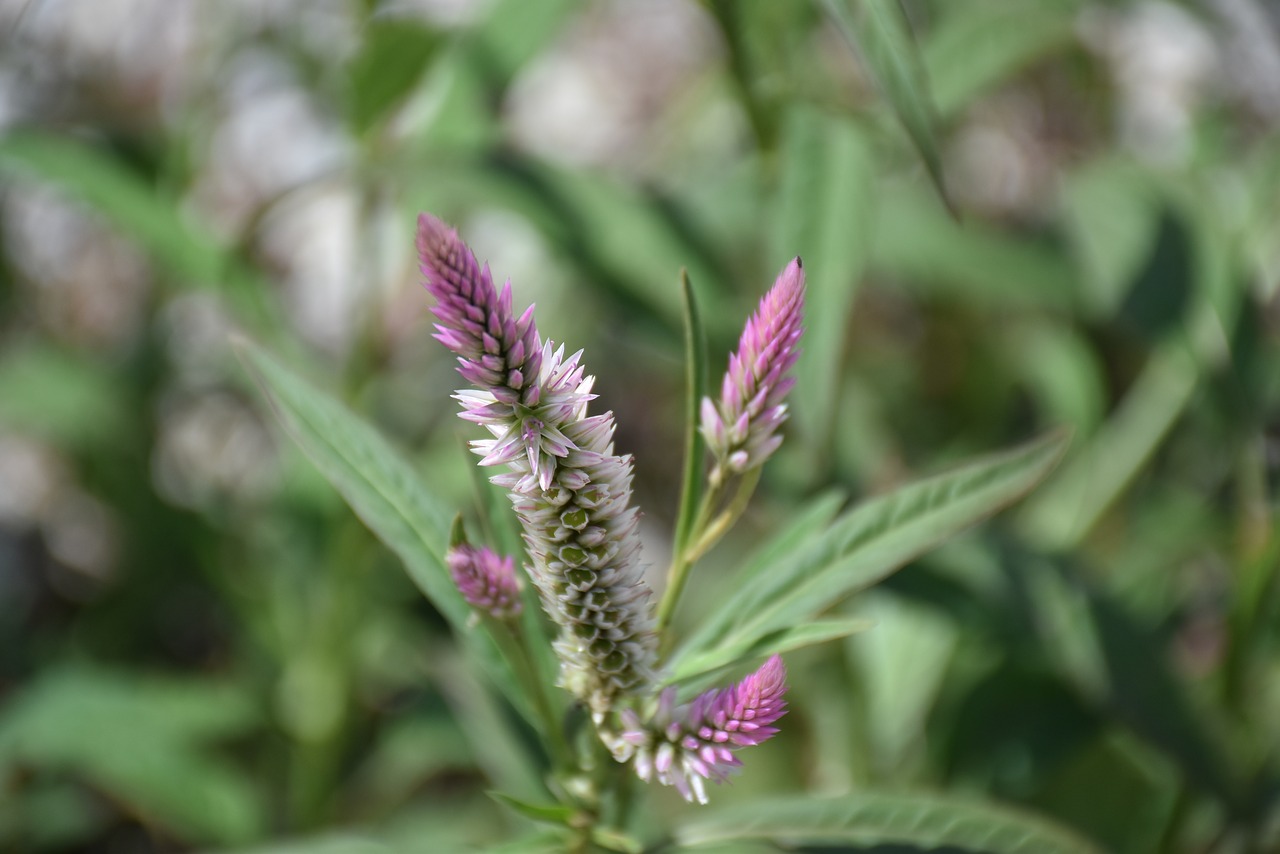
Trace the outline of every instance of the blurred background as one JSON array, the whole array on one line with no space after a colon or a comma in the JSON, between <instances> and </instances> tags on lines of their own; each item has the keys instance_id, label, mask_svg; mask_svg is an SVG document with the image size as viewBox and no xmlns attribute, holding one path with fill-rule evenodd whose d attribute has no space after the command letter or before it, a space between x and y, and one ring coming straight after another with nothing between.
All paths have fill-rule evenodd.
<instances>
[{"instance_id":1,"label":"blurred background","mask_svg":"<svg viewBox=\"0 0 1280 854\"><path fill-rule=\"evenodd\" d=\"M458 850L499 840L521 821L483 794L526 784L507 750L531 739L492 692L462 668L444 626L399 567L280 432L229 345L233 331L260 342L378 425L458 508L474 508L479 490L450 394L459 380L436 342L411 246L415 213L427 209L451 222L523 304L536 301L542 334L584 350L602 406L618 413L620 451L634 454L649 564L665 567L678 485L683 376L679 270L686 267L702 304L717 372L754 304L792 254L803 254L810 280L808 331L787 446L769 467L749 519L695 577L680 617L690 626L754 543L810 497L837 487L855 499L1063 425L1075 431L1068 458L1029 499L846 606L879 621L875 630L789 659L794 686L784 731L715 802L766 792L910 787L984 795L1035 809L1120 852L1280 850L1280 666L1275 498L1280 462L1280 7L1265 0L907 0L901 30L859 14L862 3L759 0L0 0L0 849L23 851L348 850L358 837L410 850ZM458 720L482 720L502 736L469 741ZM688 810L667 791L653 792L657 812Z\"/></svg>"}]
</instances>

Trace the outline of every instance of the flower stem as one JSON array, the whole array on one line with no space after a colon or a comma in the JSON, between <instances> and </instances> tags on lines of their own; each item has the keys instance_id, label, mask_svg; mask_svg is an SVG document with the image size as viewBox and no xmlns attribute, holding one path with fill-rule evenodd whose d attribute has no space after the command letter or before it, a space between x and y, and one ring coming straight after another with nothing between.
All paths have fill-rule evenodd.
<instances>
[{"instance_id":1,"label":"flower stem","mask_svg":"<svg viewBox=\"0 0 1280 854\"><path fill-rule=\"evenodd\" d=\"M687 581L689 572L694 564L709 551L743 514L759 481L761 469L755 468L745 473L738 482L738 486L727 506L719 514L714 513L724 497L725 485L724 481L714 482L704 496L687 539L675 556L667 574L668 582L657 612L657 628L665 646L669 646L669 639L663 634L670 624L679 598Z\"/></svg>"},{"instance_id":2,"label":"flower stem","mask_svg":"<svg viewBox=\"0 0 1280 854\"><path fill-rule=\"evenodd\" d=\"M702 530L714 504L718 501L721 489L713 487L704 496L684 544L677 543L677 549L667 573L667 584L657 610L656 622L659 636L663 637L672 620L676 604L685 585L689 571L694 563L687 541L696 542L701 539Z\"/></svg>"},{"instance_id":3,"label":"flower stem","mask_svg":"<svg viewBox=\"0 0 1280 854\"><path fill-rule=\"evenodd\" d=\"M486 623L502 654L512 666L513 671L533 703L533 711L539 719L554 769L558 771L572 771L576 766L563 733L560 720L549 695L511 621L485 618Z\"/></svg>"}]
</instances>

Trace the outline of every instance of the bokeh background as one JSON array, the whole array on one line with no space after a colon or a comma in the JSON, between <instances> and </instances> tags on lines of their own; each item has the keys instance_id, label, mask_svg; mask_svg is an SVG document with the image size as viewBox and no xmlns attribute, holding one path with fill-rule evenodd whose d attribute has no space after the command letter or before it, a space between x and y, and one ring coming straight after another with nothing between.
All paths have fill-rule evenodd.
<instances>
[{"instance_id":1,"label":"bokeh background","mask_svg":"<svg viewBox=\"0 0 1280 854\"><path fill-rule=\"evenodd\" d=\"M0 849L24 851L174 851L228 847L347 851L357 838L407 850L459 850L496 841L522 822L483 793L526 783L510 752L530 739L490 689L463 668L443 625L395 562L281 433L230 345L233 332L262 343L380 427L461 510L480 494L453 402L452 362L434 341L411 247L414 215L428 209L449 220L537 314L542 334L584 350L602 405L617 412L620 450L635 454L649 563L664 567L678 487L683 375L679 269L686 268L702 303L717 371L749 310L791 254L802 253L810 276L809 328L786 450L771 463L746 525L701 568L681 615L687 624L728 585L743 554L808 498L835 486L858 498L1060 426L1075 430L1068 458L1029 499L846 606L879 621L875 630L790 659L794 686L784 730L715 801L761 792L901 787L968 792L1036 809L1117 851L1275 851L1280 844L1277 478L1280 454L1280 7L1265 0L907 0L913 42L888 45L852 4L737 0L0 0ZM919 64L906 91L878 73L886 52ZM657 812L691 809L657 791Z\"/></svg>"}]
</instances>

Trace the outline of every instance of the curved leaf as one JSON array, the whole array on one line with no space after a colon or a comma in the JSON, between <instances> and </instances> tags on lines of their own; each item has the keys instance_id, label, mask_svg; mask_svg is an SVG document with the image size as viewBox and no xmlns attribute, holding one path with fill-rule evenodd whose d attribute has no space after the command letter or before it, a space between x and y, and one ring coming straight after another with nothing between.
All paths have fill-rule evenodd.
<instances>
[{"instance_id":1,"label":"curved leaf","mask_svg":"<svg viewBox=\"0 0 1280 854\"><path fill-rule=\"evenodd\" d=\"M823 4L852 49L862 54L886 97L921 156L927 171L943 201L949 205L943 178L936 126L936 112L930 95L927 74L912 34L909 22L898 0L824 0Z\"/></svg>"},{"instance_id":2,"label":"curved leaf","mask_svg":"<svg viewBox=\"0 0 1280 854\"><path fill-rule=\"evenodd\" d=\"M1091 854L1100 850L1089 842L1042 819L1004 806L967 799L929 795L865 793L827 798L800 797L773 799L731 807L684 825L675 832L676 841L692 848L735 840L768 839L786 845L810 844L911 845L927 849L947 847L989 854Z\"/></svg>"},{"instance_id":3,"label":"curved leaf","mask_svg":"<svg viewBox=\"0 0 1280 854\"><path fill-rule=\"evenodd\" d=\"M799 106L788 112L783 141L782 165L772 257L776 263L799 254L806 261L807 305L822 308L808 311L805 320L806 331L796 374L797 428L810 438L804 445L819 454L830 438L836 397L830 390L838 386L848 322L870 250L873 227L875 159L866 132L854 121L822 114L809 106Z\"/></svg>"},{"instance_id":4,"label":"curved leaf","mask_svg":"<svg viewBox=\"0 0 1280 854\"><path fill-rule=\"evenodd\" d=\"M545 726L536 713L531 690L499 653L497 646L482 624L471 629L467 624L471 611L448 574L443 561L451 519L410 464L371 427L331 397L317 389L246 340L236 342L237 351L259 381L287 431L363 521L404 563L407 573L473 652L498 686L534 726Z\"/></svg>"},{"instance_id":5,"label":"curved leaf","mask_svg":"<svg viewBox=\"0 0 1280 854\"><path fill-rule=\"evenodd\" d=\"M458 631L464 629L470 611L444 567L444 551L449 535L450 517L415 473L410 463L388 445L376 431L335 400L315 388L247 340L240 340L235 347L262 386L285 429L371 530L402 559L413 581Z\"/></svg>"},{"instance_id":6,"label":"curved leaf","mask_svg":"<svg viewBox=\"0 0 1280 854\"><path fill-rule=\"evenodd\" d=\"M726 647L719 647L706 653L681 657L667 679L668 683L683 682L739 663L748 659L758 659L842 638L868 629L876 625L874 620L859 618L843 618L807 622L766 635L752 642Z\"/></svg>"},{"instance_id":7,"label":"curved leaf","mask_svg":"<svg viewBox=\"0 0 1280 854\"><path fill-rule=\"evenodd\" d=\"M994 455L941 475L912 484L848 510L824 533L765 572L747 579L707 622L676 659L676 663L708 653L728 654L733 650L748 647L772 633L809 621L817 614L856 591L872 585L917 556L1024 495L1055 466L1067 443L1067 436L1057 433L1007 452Z\"/></svg>"}]
</instances>

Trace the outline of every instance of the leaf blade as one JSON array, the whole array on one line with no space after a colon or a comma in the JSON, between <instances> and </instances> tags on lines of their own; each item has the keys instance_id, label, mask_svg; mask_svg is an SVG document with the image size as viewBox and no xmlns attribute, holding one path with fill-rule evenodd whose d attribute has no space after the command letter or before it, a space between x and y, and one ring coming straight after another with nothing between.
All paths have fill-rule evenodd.
<instances>
[{"instance_id":1,"label":"leaf blade","mask_svg":"<svg viewBox=\"0 0 1280 854\"><path fill-rule=\"evenodd\" d=\"M876 623L872 620L857 618L842 618L829 620L820 620L783 629L752 642L732 647L719 647L696 656L684 657L673 662L671 672L665 681L669 683L688 681L737 664L748 659L757 659L839 639L870 628Z\"/></svg>"},{"instance_id":2,"label":"leaf blade","mask_svg":"<svg viewBox=\"0 0 1280 854\"><path fill-rule=\"evenodd\" d=\"M876 582L920 554L1022 496L1051 471L1066 448L1067 435L1055 433L1009 451L985 457L953 471L907 485L887 495L865 502L844 514L822 537L778 568L743 585L724 609L725 613L744 615L717 643L720 648L751 642L769 633L805 621L847 596Z\"/></svg>"},{"instance_id":3,"label":"leaf blade","mask_svg":"<svg viewBox=\"0 0 1280 854\"><path fill-rule=\"evenodd\" d=\"M693 847L737 840L766 838L782 844L854 843L863 845L902 844L930 847L951 846L987 854L1096 854L1099 849L1074 834L1037 817L999 805L973 800L943 796L878 793L863 793L829 798L793 797L739 805L677 827L675 837L679 843Z\"/></svg>"},{"instance_id":4,"label":"leaf blade","mask_svg":"<svg viewBox=\"0 0 1280 854\"><path fill-rule=\"evenodd\" d=\"M951 207L944 184L936 126L936 112L929 90L927 74L911 32L910 24L898 0L824 0L823 5L852 49L863 55L885 96L921 157L929 176L947 207Z\"/></svg>"}]
</instances>

